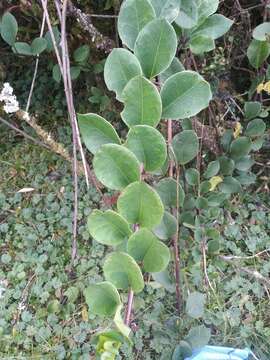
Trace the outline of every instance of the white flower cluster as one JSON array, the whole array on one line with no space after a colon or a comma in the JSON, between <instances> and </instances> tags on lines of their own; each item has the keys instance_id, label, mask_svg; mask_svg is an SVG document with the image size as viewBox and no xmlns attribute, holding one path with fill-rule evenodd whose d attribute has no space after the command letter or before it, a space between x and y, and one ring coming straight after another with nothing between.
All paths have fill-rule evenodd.
<instances>
[{"instance_id":1,"label":"white flower cluster","mask_svg":"<svg viewBox=\"0 0 270 360\"><path fill-rule=\"evenodd\" d=\"M19 104L15 95L13 95L13 89L10 85L9 83L4 83L4 86L0 94L0 102L4 102L4 111L7 113L13 113L18 111L19 109Z\"/></svg>"}]
</instances>

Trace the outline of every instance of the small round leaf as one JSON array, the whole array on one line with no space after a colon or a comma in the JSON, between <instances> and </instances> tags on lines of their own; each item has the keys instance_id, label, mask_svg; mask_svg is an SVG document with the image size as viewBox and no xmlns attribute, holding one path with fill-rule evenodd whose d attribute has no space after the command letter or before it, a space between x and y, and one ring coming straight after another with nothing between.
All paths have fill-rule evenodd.
<instances>
[{"instance_id":1,"label":"small round leaf","mask_svg":"<svg viewBox=\"0 0 270 360\"><path fill-rule=\"evenodd\" d=\"M96 114L89 113L87 114L78 114L78 122L84 143L89 151L94 154L97 152L102 145L111 143L120 144L120 140L115 130L111 124L102 117Z\"/></svg>"},{"instance_id":2,"label":"small round leaf","mask_svg":"<svg viewBox=\"0 0 270 360\"><path fill-rule=\"evenodd\" d=\"M140 269L135 260L129 255L125 253L121 252L114 252L107 257L104 264L103 269L106 280L111 282L116 288L126 290L130 288L136 293L138 293L142 291L144 287L144 282L142 274Z\"/></svg>"},{"instance_id":3,"label":"small round leaf","mask_svg":"<svg viewBox=\"0 0 270 360\"><path fill-rule=\"evenodd\" d=\"M265 41L269 39L270 31L270 22L264 22L255 28L253 32L253 38L259 41Z\"/></svg>"},{"instance_id":4,"label":"small round leaf","mask_svg":"<svg viewBox=\"0 0 270 360\"><path fill-rule=\"evenodd\" d=\"M220 165L219 161L215 160L217 161L213 161L209 163L206 170L204 174L203 174L205 178L212 178L212 177L217 175L220 169Z\"/></svg>"},{"instance_id":5,"label":"small round leaf","mask_svg":"<svg viewBox=\"0 0 270 360\"><path fill-rule=\"evenodd\" d=\"M124 122L130 127L136 125L148 125L156 127L159 122L161 118L162 107L161 100L159 93L155 86L148 80L142 76L137 76L130 80L122 92L122 100L124 103L125 107L121 115Z\"/></svg>"},{"instance_id":6,"label":"small round leaf","mask_svg":"<svg viewBox=\"0 0 270 360\"><path fill-rule=\"evenodd\" d=\"M109 90L114 91L118 100L121 101L121 95L124 88L129 81L134 77L142 74L141 66L137 58L129 50L117 48L119 49L113 49L113 50L108 57L105 64L104 71L104 79L107 86Z\"/></svg>"},{"instance_id":7,"label":"small round leaf","mask_svg":"<svg viewBox=\"0 0 270 360\"><path fill-rule=\"evenodd\" d=\"M185 177L188 184L192 186L195 186L199 185L200 177L200 175L197 169L191 168L189 169L187 169L185 173Z\"/></svg>"},{"instance_id":8,"label":"small round leaf","mask_svg":"<svg viewBox=\"0 0 270 360\"><path fill-rule=\"evenodd\" d=\"M110 189L116 190L120 190L122 189L131 183L139 180L140 176L140 168L138 160L132 152L123 146L114 144L107 144L103 145L95 155L93 162L94 171L99 181Z\"/></svg>"},{"instance_id":9,"label":"small round leaf","mask_svg":"<svg viewBox=\"0 0 270 360\"><path fill-rule=\"evenodd\" d=\"M245 137L239 137L232 142L230 148L230 152L233 159L238 159L244 156L248 155L251 149L251 142L249 138Z\"/></svg>"},{"instance_id":10,"label":"small round leaf","mask_svg":"<svg viewBox=\"0 0 270 360\"><path fill-rule=\"evenodd\" d=\"M115 286L108 282L100 282L102 283L93 284L89 285L84 291L84 295L88 306L91 313L102 316L113 316L121 302L119 294Z\"/></svg>"},{"instance_id":11,"label":"small round leaf","mask_svg":"<svg viewBox=\"0 0 270 360\"><path fill-rule=\"evenodd\" d=\"M166 143L163 137L160 132L152 127L144 125L139 125L130 129L127 138L126 144L127 148L133 152L136 156L139 161L143 163L145 171L154 171L162 167L166 160L167 154L167 150Z\"/></svg>"},{"instance_id":12,"label":"small round leaf","mask_svg":"<svg viewBox=\"0 0 270 360\"><path fill-rule=\"evenodd\" d=\"M161 223L158 225L152 230L155 235L160 239L165 240L169 239L174 235L176 234L177 230L177 222L175 217L168 212L166 211L165 210Z\"/></svg>"},{"instance_id":13,"label":"small round leaf","mask_svg":"<svg viewBox=\"0 0 270 360\"><path fill-rule=\"evenodd\" d=\"M5 42L9 44L11 46L13 46L16 40L16 38L18 30L18 25L16 19L11 13L7 12L3 15L3 16L1 20L1 26L0 28L1 32L1 36Z\"/></svg>"},{"instance_id":14,"label":"small round leaf","mask_svg":"<svg viewBox=\"0 0 270 360\"><path fill-rule=\"evenodd\" d=\"M129 225L124 218L112 210L108 210L104 212L98 210L94 210L89 216L87 225L90 233L93 238L100 243L111 246L117 246L123 242L131 235L131 231Z\"/></svg>"},{"instance_id":15,"label":"small round leaf","mask_svg":"<svg viewBox=\"0 0 270 360\"><path fill-rule=\"evenodd\" d=\"M175 31L173 27L164 19L155 19L149 23L143 28L139 34L135 44L134 52L141 64L144 73L146 77L151 78L159 74L167 68L168 68L172 61L175 55L177 46L177 39Z\"/></svg>"},{"instance_id":16,"label":"small round leaf","mask_svg":"<svg viewBox=\"0 0 270 360\"><path fill-rule=\"evenodd\" d=\"M119 212L129 223L134 224L138 224L143 227L152 228L160 223L163 217L164 209L162 202L159 196L154 189L153 190L150 186L143 182L136 182L129 185L122 193L118 199L117 205Z\"/></svg>"},{"instance_id":17,"label":"small round leaf","mask_svg":"<svg viewBox=\"0 0 270 360\"><path fill-rule=\"evenodd\" d=\"M207 107L212 97L210 86L198 73L191 71L183 71L170 77L164 84L161 91L161 96L163 108L162 117L165 118L178 120L194 116Z\"/></svg>"},{"instance_id":18,"label":"small round leaf","mask_svg":"<svg viewBox=\"0 0 270 360\"><path fill-rule=\"evenodd\" d=\"M136 232L129 238L127 247L128 249L128 253L138 262L142 263L143 269L147 272L160 272L165 270L170 260L170 251L167 246L157 239L155 235L153 235L151 231L147 229L141 229Z\"/></svg>"},{"instance_id":19,"label":"small round leaf","mask_svg":"<svg viewBox=\"0 0 270 360\"><path fill-rule=\"evenodd\" d=\"M156 17L154 8L149 2L148 0L125 0L122 4L119 14L118 19L118 29L119 35L123 43L128 47L133 50L137 38L140 31L151 21Z\"/></svg>"},{"instance_id":20,"label":"small round leaf","mask_svg":"<svg viewBox=\"0 0 270 360\"><path fill-rule=\"evenodd\" d=\"M156 186L156 190L158 193L164 205L165 206L172 207L176 207L177 205L177 183L174 179L170 178L165 178L160 181ZM179 206L183 206L184 200L185 198L185 194L180 184L178 184L178 204Z\"/></svg>"},{"instance_id":21,"label":"small round leaf","mask_svg":"<svg viewBox=\"0 0 270 360\"><path fill-rule=\"evenodd\" d=\"M261 119L255 119L251 121L250 121L245 132L245 135L249 137L258 137L263 135L265 131L266 127L266 126L265 122Z\"/></svg>"},{"instance_id":22,"label":"small round leaf","mask_svg":"<svg viewBox=\"0 0 270 360\"><path fill-rule=\"evenodd\" d=\"M176 157L177 161L180 165L184 165L191 161L192 160L197 156L199 149L199 141L195 131L191 130L185 130L173 137L172 145L174 153Z\"/></svg>"},{"instance_id":23,"label":"small round leaf","mask_svg":"<svg viewBox=\"0 0 270 360\"><path fill-rule=\"evenodd\" d=\"M190 293L187 299L186 308L187 314L192 317L192 318L197 319L203 316L204 312L204 307L206 299L204 294L197 292L192 292L194 293Z\"/></svg>"},{"instance_id":24,"label":"small round leaf","mask_svg":"<svg viewBox=\"0 0 270 360\"><path fill-rule=\"evenodd\" d=\"M37 55L41 53L45 50L46 50L47 46L47 40L45 38L39 37L37 38L36 38L32 41L31 46L32 53L33 55Z\"/></svg>"}]
</instances>

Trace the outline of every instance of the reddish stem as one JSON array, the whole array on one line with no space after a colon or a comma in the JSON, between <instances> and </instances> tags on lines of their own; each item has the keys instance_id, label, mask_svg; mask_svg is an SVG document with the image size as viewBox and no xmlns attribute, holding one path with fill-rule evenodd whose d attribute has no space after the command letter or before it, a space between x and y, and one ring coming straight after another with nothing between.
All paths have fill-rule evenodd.
<instances>
[{"instance_id":1,"label":"reddish stem","mask_svg":"<svg viewBox=\"0 0 270 360\"><path fill-rule=\"evenodd\" d=\"M130 322L132 309L134 296L134 292L131 290L130 289L128 296L128 300L126 312L125 319L124 321L125 325L129 326Z\"/></svg>"},{"instance_id":2,"label":"reddish stem","mask_svg":"<svg viewBox=\"0 0 270 360\"><path fill-rule=\"evenodd\" d=\"M180 316L181 306L181 300L180 279L180 256L178 242L178 227L177 229L177 233L172 238L173 242L175 266L175 272L176 294L176 304L178 313ZM172 142L172 120L170 119L168 120L167 129L167 136L169 152ZM177 205L176 209L173 210L173 215L176 217L177 221L177 227L178 225L178 213L179 209L178 198L178 194L179 172L179 168L177 168ZM174 161L171 159L169 162L169 175L172 179L173 178L174 168Z\"/></svg>"}]
</instances>

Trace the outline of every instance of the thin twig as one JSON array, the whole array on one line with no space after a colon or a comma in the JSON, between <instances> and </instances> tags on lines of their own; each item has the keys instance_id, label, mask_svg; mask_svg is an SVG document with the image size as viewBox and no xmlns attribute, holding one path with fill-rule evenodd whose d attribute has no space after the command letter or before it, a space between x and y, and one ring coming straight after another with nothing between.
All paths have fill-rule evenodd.
<instances>
[{"instance_id":1,"label":"thin twig","mask_svg":"<svg viewBox=\"0 0 270 360\"><path fill-rule=\"evenodd\" d=\"M36 139L29 135L25 132L19 129L1 117L0 116L0 121L4 124L17 132L22 135L26 138L32 141L36 144L50 150L50 147L47 145L37 140Z\"/></svg>"},{"instance_id":2,"label":"thin twig","mask_svg":"<svg viewBox=\"0 0 270 360\"><path fill-rule=\"evenodd\" d=\"M265 254L268 254L266 255L270 256L270 248L265 250L264 250L255 254L251 256L221 256L221 259L230 261L231 260L250 260L261 256Z\"/></svg>"},{"instance_id":3,"label":"thin twig","mask_svg":"<svg viewBox=\"0 0 270 360\"><path fill-rule=\"evenodd\" d=\"M40 57L39 53L36 57L35 67L34 74L32 80L31 86L28 98L26 108L26 112L28 112L30 107L32 97L34 88L37 75L38 68L39 62L39 55ZM46 19L45 12L43 12L43 16L41 28L40 33L40 37L42 37L44 33L45 23ZM47 0L45 0L46 2L46 7L47 5Z\"/></svg>"},{"instance_id":4,"label":"thin twig","mask_svg":"<svg viewBox=\"0 0 270 360\"><path fill-rule=\"evenodd\" d=\"M131 290L130 289L128 296L128 300L126 312L125 316L125 320L124 321L125 325L129 326L131 318L132 306L133 306L134 292Z\"/></svg>"},{"instance_id":5,"label":"thin twig","mask_svg":"<svg viewBox=\"0 0 270 360\"><path fill-rule=\"evenodd\" d=\"M177 177L176 186L176 199L177 205L173 212L174 216L176 216L177 220L177 230L176 234L172 238L173 242L174 254L175 277L176 295L176 304L178 313L180 316L181 308L181 301L180 278L180 259L178 243L179 233L179 186L178 188L180 172L179 167L177 167L176 172ZM172 120L168 118L167 123L167 133L168 151L170 151L172 144L173 131L172 128ZM169 160L169 177L173 178L174 166L175 166L173 158Z\"/></svg>"}]
</instances>

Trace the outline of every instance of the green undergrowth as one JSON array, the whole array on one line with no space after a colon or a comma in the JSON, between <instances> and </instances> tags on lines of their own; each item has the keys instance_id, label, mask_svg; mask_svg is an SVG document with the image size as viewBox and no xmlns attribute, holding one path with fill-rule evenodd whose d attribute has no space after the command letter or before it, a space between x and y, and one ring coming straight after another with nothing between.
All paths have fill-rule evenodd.
<instances>
[{"instance_id":1,"label":"green undergrowth","mask_svg":"<svg viewBox=\"0 0 270 360\"><path fill-rule=\"evenodd\" d=\"M102 280L102 267L106 253L106 247L92 240L86 228L86 219L93 209L98 207L107 208L94 188L87 191L83 178L80 178L79 221L78 234L78 257L72 269L70 262L72 231L72 211L73 191L70 165L55 155L34 145L22 141L2 147L0 161L0 289L0 359L89 359L89 353L94 360L94 335L108 324L88 311L82 293L89 284ZM184 300L188 293L197 290L207 295L206 306L202 320L193 320L186 315L178 319L175 314L174 291L170 279L147 278L145 290L135 300L133 321L131 326L134 332L134 352L124 347L121 353L122 359L170 359L176 345L186 336L193 325L204 324L212 330L211 343L217 345L233 345L241 347L251 347L262 360L270 359L270 321L269 290L249 274L240 271L240 267L259 272L265 278L269 277L270 267L268 253L249 259L235 260L231 263L224 262L219 255L251 256L269 247L270 214L267 194L256 195L242 195L221 211L214 226L221 231L220 249L207 254L207 271L211 287L205 283L205 278L201 266L201 251L196 245L188 228L181 229L182 287ZM33 188L28 192L18 192L26 188Z\"/></svg>"}]
</instances>

